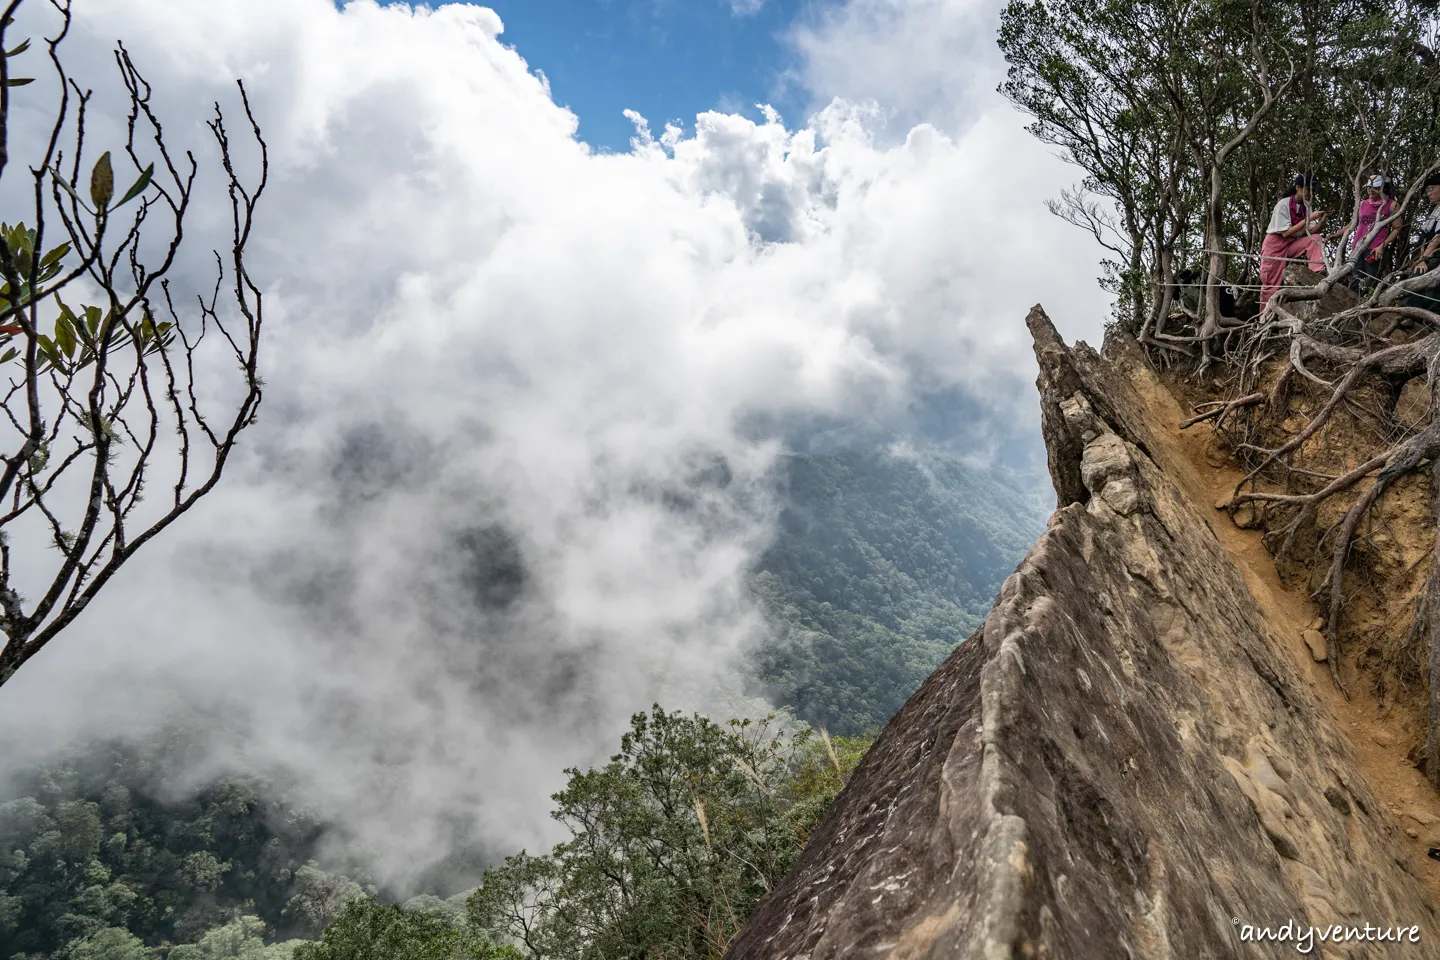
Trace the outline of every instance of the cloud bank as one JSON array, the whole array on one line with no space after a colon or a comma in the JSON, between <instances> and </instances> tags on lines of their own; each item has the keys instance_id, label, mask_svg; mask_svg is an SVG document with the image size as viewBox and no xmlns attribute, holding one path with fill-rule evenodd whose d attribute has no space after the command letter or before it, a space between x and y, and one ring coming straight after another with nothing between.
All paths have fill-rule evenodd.
<instances>
[{"instance_id":1,"label":"cloud bank","mask_svg":"<svg viewBox=\"0 0 1440 960\"><path fill-rule=\"evenodd\" d=\"M1031 443L1034 429L1024 310L1043 299L1071 333L1094 336L1104 312L1090 247L1042 208L1067 175L990 91L991 51L945 40L986 24L984 10L943 1L851 0L796 36L803 76L821 106L803 126L707 112L688 130L638 128L631 153L600 155L575 138L576 121L504 39L501 18L482 6L380 7L368 0L89 0L79 6L68 60L97 89L105 80L109 45L124 38L175 138L205 155L204 121L214 100L235 110L234 78L245 77L273 156L252 271L267 292L266 405L248 446L212 499L129 568L68 634L24 669L0 696L0 723L36 753L70 737L161 723L175 697L228 717L233 734L215 748L215 762L290 775L313 807L350 827L382 881L413 886L457 842L503 851L549 840L548 795L563 783L562 767L602 758L629 714L658 699L671 706L742 709L734 662L762 629L743 589L743 573L765 543L773 514L765 479L779 439L754 425L819 418L865 423L905 417L922 397L959 397L977 444ZM915 37L939 24L949 30L916 58ZM199 211L201 230L224 225L219 204Z\"/></svg>"}]
</instances>

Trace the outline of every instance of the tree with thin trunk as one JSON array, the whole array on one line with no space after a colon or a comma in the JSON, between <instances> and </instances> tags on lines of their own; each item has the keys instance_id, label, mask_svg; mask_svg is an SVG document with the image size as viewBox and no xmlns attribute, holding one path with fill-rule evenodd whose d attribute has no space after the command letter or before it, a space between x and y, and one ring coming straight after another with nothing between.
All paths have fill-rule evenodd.
<instances>
[{"instance_id":1,"label":"tree with thin trunk","mask_svg":"<svg viewBox=\"0 0 1440 960\"><path fill-rule=\"evenodd\" d=\"M264 385L259 375L263 296L245 266L255 211L268 179L268 153L242 83L237 94L254 147L249 163L238 156L218 102L209 121L229 202L232 226L224 250L214 250L215 280L193 299L170 284L197 191L200 166L192 152L175 155L151 103L152 90L122 44L114 50L116 84L130 105L124 140L110 148L87 141L87 112L94 94L69 76L60 52L71 25L71 0L48 0L56 27L42 45L57 85L48 136L20 166L12 162L11 110L16 98L31 95L31 42L12 39L15 16L25 0L7 0L0 28L0 176L26 179L27 208L0 225L0 428L9 432L0 444L0 685L69 626L142 546L161 534L217 485L243 431L254 423ZM147 485L164 491L146 502Z\"/></svg>"}]
</instances>

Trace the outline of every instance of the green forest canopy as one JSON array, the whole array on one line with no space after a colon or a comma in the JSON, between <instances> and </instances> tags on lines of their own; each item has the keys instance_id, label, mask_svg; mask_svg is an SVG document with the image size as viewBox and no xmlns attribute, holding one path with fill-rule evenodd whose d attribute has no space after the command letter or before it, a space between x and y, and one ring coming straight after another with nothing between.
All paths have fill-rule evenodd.
<instances>
[{"instance_id":1,"label":"green forest canopy","mask_svg":"<svg viewBox=\"0 0 1440 960\"><path fill-rule=\"evenodd\" d=\"M770 701L793 710L801 719L845 734L881 727L946 656L981 624L1000 586L1044 527L1048 506L993 474L951 457L926 452L899 456L878 448L822 456L796 455L783 458L785 504L776 541L759 561L751 585L770 616L777 640L756 650L753 666Z\"/></svg>"}]
</instances>

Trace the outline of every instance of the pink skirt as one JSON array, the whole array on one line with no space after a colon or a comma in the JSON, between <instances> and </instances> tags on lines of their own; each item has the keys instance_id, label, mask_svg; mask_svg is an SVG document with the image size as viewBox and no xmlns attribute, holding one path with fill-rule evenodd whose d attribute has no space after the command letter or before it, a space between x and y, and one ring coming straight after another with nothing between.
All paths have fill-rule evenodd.
<instances>
[{"instance_id":1,"label":"pink skirt","mask_svg":"<svg viewBox=\"0 0 1440 960\"><path fill-rule=\"evenodd\" d=\"M1260 266L1261 290L1260 304L1262 308L1266 305L1276 289L1283 285L1284 272L1288 260L1308 259L1311 270L1324 271L1326 267L1321 246L1316 237L1302 234L1287 239L1278 233L1270 233L1265 236L1262 246Z\"/></svg>"}]
</instances>

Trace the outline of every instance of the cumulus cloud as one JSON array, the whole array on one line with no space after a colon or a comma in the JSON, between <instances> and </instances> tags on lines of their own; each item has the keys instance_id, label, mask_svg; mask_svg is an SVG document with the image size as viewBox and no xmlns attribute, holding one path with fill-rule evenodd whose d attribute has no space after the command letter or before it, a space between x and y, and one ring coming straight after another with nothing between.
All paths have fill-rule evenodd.
<instances>
[{"instance_id":1,"label":"cumulus cloud","mask_svg":"<svg viewBox=\"0 0 1440 960\"><path fill-rule=\"evenodd\" d=\"M884 113L884 131L892 137L900 137L917 123L926 122L958 132L989 110L1003 109L993 91L1004 76L995 41L1000 0L846 0L842 3L817 6L791 29L791 40L802 57L792 76L822 104L832 97L879 104Z\"/></svg>"},{"instance_id":2,"label":"cumulus cloud","mask_svg":"<svg viewBox=\"0 0 1440 960\"><path fill-rule=\"evenodd\" d=\"M857 0L799 36L809 84L829 99L804 126L713 112L655 135L639 116L632 152L600 155L575 138L576 117L557 105L489 9L461 4L430 9L317 0L86 0L67 53L83 80L100 87L109 44L124 38L174 136L204 154L203 120L215 99L234 109L234 77L246 78L274 163L252 270L268 291L267 402L251 442L211 500L135 562L64 638L25 668L0 696L0 722L40 750L66 737L162 722L174 695L229 717L234 732L214 760L292 775L307 800L364 839L382 880L410 886L460 841L501 851L550 838L546 796L561 784L563 766L602 758L629 714L650 704L743 709L735 662L762 629L742 584L771 527L768 473L781 438L773 424L818 417L865 423L905 417L922 397L954 397L978 444L1034 436L1025 309L1044 299L1070 331L1094 334L1105 307L1093 280L1096 252L1047 218L1042 201L1065 170L1028 139L1018 116L941 65L906 49L917 23L976 23L977 12L937 1L905 11ZM895 139L878 64L921 61L893 97L909 111L950 96L964 125L919 124ZM838 50L877 56L847 99ZM199 229L224 224L221 206L202 208Z\"/></svg>"}]
</instances>

